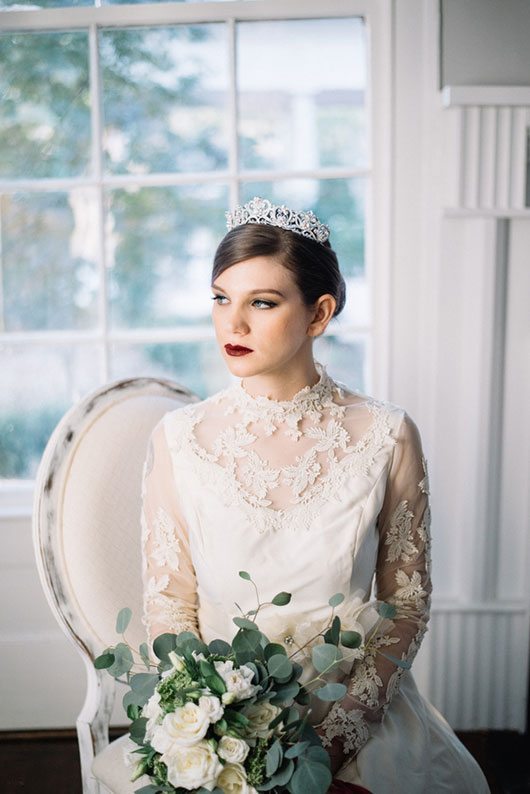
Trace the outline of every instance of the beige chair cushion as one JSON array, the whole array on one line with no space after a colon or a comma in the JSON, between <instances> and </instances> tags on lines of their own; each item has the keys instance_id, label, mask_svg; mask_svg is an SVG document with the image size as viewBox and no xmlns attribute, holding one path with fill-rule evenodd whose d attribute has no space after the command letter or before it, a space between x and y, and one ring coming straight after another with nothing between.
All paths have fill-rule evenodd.
<instances>
[{"instance_id":1,"label":"beige chair cushion","mask_svg":"<svg viewBox=\"0 0 530 794\"><path fill-rule=\"evenodd\" d=\"M130 780L133 768L126 765L125 754L139 747L130 738L127 733L112 742L95 757L92 766L92 771L97 780L105 785L112 794L134 794L135 791L151 782L147 776L143 776L133 783Z\"/></svg>"}]
</instances>

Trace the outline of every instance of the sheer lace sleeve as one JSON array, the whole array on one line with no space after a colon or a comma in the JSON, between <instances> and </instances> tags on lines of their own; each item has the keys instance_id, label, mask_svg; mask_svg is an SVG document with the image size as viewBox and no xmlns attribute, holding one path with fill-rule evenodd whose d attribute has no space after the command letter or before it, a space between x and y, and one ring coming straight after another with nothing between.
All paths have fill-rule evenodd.
<instances>
[{"instance_id":1,"label":"sheer lace sleeve","mask_svg":"<svg viewBox=\"0 0 530 794\"><path fill-rule=\"evenodd\" d=\"M390 657L410 663L415 656L428 622L431 590L430 569L430 512L427 467L417 426L405 412L399 429L389 473L383 506L378 518L379 541L376 574L376 596L378 600L392 604L396 611L392 620L381 620L374 630L365 655L354 663L348 682L348 692L341 701L335 702L319 728L324 746L334 748L329 752L341 751L349 760L355 756L383 718L392 698L399 688L400 679L406 669L395 664Z\"/></svg>"},{"instance_id":2,"label":"sheer lace sleeve","mask_svg":"<svg viewBox=\"0 0 530 794\"><path fill-rule=\"evenodd\" d=\"M191 560L187 530L179 512L177 493L173 479L171 460L162 419L158 422L150 436L147 455L143 468L141 521L142 527L142 550L144 601L143 622L147 629L149 641L166 632L192 631L199 635L196 615L197 603L195 572Z\"/></svg>"}]
</instances>

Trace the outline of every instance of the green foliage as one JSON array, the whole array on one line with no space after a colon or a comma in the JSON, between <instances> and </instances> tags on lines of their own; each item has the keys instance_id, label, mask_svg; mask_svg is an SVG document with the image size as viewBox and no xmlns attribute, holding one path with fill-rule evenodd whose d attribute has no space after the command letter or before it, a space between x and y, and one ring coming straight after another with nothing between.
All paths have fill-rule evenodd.
<instances>
[{"instance_id":1,"label":"green foliage","mask_svg":"<svg viewBox=\"0 0 530 794\"><path fill-rule=\"evenodd\" d=\"M315 645L312 649L312 661L317 671L324 672L332 668L331 667L342 659L342 654L339 648L331 644L324 643L326 644Z\"/></svg>"},{"instance_id":2,"label":"green foliage","mask_svg":"<svg viewBox=\"0 0 530 794\"><path fill-rule=\"evenodd\" d=\"M289 679L293 671L293 666L290 660L284 654L275 654L268 659L267 663L267 667L269 674L281 682Z\"/></svg>"},{"instance_id":3,"label":"green foliage","mask_svg":"<svg viewBox=\"0 0 530 794\"><path fill-rule=\"evenodd\" d=\"M128 673L131 669L134 662L131 650L125 643L118 643L111 651L114 656L114 661L111 666L107 668L110 675L116 678L118 678Z\"/></svg>"},{"instance_id":4,"label":"green foliage","mask_svg":"<svg viewBox=\"0 0 530 794\"><path fill-rule=\"evenodd\" d=\"M117 617L116 626L116 633L123 634L126 630L130 622L132 616L132 612L130 608L124 606L119 612Z\"/></svg>"},{"instance_id":5,"label":"green foliage","mask_svg":"<svg viewBox=\"0 0 530 794\"><path fill-rule=\"evenodd\" d=\"M240 628L245 628L251 630L259 630L256 623L245 618L235 617L231 620Z\"/></svg>"},{"instance_id":6,"label":"green foliage","mask_svg":"<svg viewBox=\"0 0 530 794\"><path fill-rule=\"evenodd\" d=\"M315 693L320 700L327 701L333 701L341 699L347 693L347 688L344 684L340 683L328 682L323 686L316 690Z\"/></svg>"},{"instance_id":7,"label":"green foliage","mask_svg":"<svg viewBox=\"0 0 530 794\"><path fill-rule=\"evenodd\" d=\"M291 600L291 594L287 592L283 591L274 596L271 603L277 606L283 606L288 604Z\"/></svg>"},{"instance_id":8,"label":"green foliage","mask_svg":"<svg viewBox=\"0 0 530 794\"><path fill-rule=\"evenodd\" d=\"M358 632L354 631L345 631L347 630L341 632L340 636L340 640L343 646L353 649L359 648L362 643L362 636Z\"/></svg>"},{"instance_id":9,"label":"green foliage","mask_svg":"<svg viewBox=\"0 0 530 794\"><path fill-rule=\"evenodd\" d=\"M156 637L153 643L153 650L158 659L169 664L169 653L176 650L177 646L177 635L170 633L165 633Z\"/></svg>"},{"instance_id":10,"label":"green foliage","mask_svg":"<svg viewBox=\"0 0 530 794\"><path fill-rule=\"evenodd\" d=\"M110 652L105 652L99 656L94 659L94 665L96 669L107 669L111 667L114 662L115 658L114 654Z\"/></svg>"},{"instance_id":11,"label":"green foliage","mask_svg":"<svg viewBox=\"0 0 530 794\"><path fill-rule=\"evenodd\" d=\"M293 794L320 794L325 794L331 784L332 778L331 772L325 765L306 756L299 757L296 770L292 776L291 787Z\"/></svg>"},{"instance_id":12,"label":"green foliage","mask_svg":"<svg viewBox=\"0 0 530 794\"><path fill-rule=\"evenodd\" d=\"M249 573L245 571L239 571L239 576L244 579L248 581L251 581L251 578Z\"/></svg>"},{"instance_id":13,"label":"green foliage","mask_svg":"<svg viewBox=\"0 0 530 794\"><path fill-rule=\"evenodd\" d=\"M337 606L344 601L344 594L343 594L339 592L330 597L330 598L328 602L330 606L335 607Z\"/></svg>"},{"instance_id":14,"label":"green foliage","mask_svg":"<svg viewBox=\"0 0 530 794\"><path fill-rule=\"evenodd\" d=\"M261 636L260 632L243 628L238 631L233 640L232 645L233 651L235 652L237 664L240 665L258 658L262 658L262 649L260 643Z\"/></svg>"}]
</instances>

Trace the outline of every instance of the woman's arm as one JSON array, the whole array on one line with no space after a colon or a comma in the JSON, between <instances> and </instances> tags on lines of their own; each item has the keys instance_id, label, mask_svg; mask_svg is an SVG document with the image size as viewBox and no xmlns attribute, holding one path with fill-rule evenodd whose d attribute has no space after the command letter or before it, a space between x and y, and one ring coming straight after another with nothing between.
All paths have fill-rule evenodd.
<instances>
[{"instance_id":1,"label":"woman's arm","mask_svg":"<svg viewBox=\"0 0 530 794\"><path fill-rule=\"evenodd\" d=\"M428 623L431 590L430 567L430 516L427 468L417 427L410 417L405 413L399 429L389 473L383 506L378 518L379 544L376 571L376 598L394 605L396 613L392 621L384 620L373 636L368 654L354 663L348 687L348 692L341 701L335 702L318 729L324 745L333 751L333 766L338 767L337 755L342 749L343 761L356 755L382 720L394 694L398 691L400 678L405 670L384 656L388 654L409 664L415 656Z\"/></svg>"},{"instance_id":2,"label":"woman's arm","mask_svg":"<svg viewBox=\"0 0 530 794\"><path fill-rule=\"evenodd\" d=\"M180 514L170 455L166 439L163 418L153 429L149 440L147 456L143 466L142 489L142 567L144 594L144 609L143 622L146 627L150 644L159 635L165 632L177 633L187 630L199 634L196 612L197 608L196 579L191 559L187 529Z\"/></svg>"}]
</instances>

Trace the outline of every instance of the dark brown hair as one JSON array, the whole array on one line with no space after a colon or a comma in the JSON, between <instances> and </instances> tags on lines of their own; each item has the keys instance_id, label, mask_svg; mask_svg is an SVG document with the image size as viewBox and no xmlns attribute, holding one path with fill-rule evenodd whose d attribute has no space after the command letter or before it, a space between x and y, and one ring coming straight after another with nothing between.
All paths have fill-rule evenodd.
<instances>
[{"instance_id":1,"label":"dark brown hair","mask_svg":"<svg viewBox=\"0 0 530 794\"><path fill-rule=\"evenodd\" d=\"M337 316L344 307L346 291L345 282L340 272L337 257L329 242L322 243L286 229L266 224L249 223L236 227L227 233L219 245L215 254L211 280L213 284L219 275L234 264L259 256L269 256L274 257L291 272L306 305L312 307L321 295L330 294L336 299L336 308L333 316Z\"/></svg>"}]
</instances>

